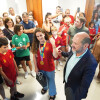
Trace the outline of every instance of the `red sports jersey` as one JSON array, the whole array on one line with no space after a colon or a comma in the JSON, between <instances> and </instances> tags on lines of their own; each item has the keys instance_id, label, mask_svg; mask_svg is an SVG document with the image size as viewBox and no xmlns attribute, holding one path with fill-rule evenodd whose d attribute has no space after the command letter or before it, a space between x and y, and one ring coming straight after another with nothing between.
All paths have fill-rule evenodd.
<instances>
[{"instance_id":1,"label":"red sports jersey","mask_svg":"<svg viewBox=\"0 0 100 100\"><path fill-rule=\"evenodd\" d=\"M89 28L90 35L91 34L92 34L96 35L96 31L95 28ZM91 40L95 37L94 36L90 36L91 42L91 44L93 40Z\"/></svg>"},{"instance_id":2,"label":"red sports jersey","mask_svg":"<svg viewBox=\"0 0 100 100\"><path fill-rule=\"evenodd\" d=\"M55 43L56 47L61 46L63 46L62 38L59 36L56 37L58 38L55 38L52 36L55 40ZM54 60L58 60L60 57L59 55L56 59L55 57Z\"/></svg>"},{"instance_id":3,"label":"red sports jersey","mask_svg":"<svg viewBox=\"0 0 100 100\"><path fill-rule=\"evenodd\" d=\"M53 53L52 55L53 51L52 44L48 41L47 40L44 51L44 56L43 60L44 64L42 65L40 64L41 58L40 53L38 48L37 57L37 66L39 70L42 70L50 72L55 70L54 60L53 57ZM39 46L42 47L44 46Z\"/></svg>"},{"instance_id":4,"label":"red sports jersey","mask_svg":"<svg viewBox=\"0 0 100 100\"><path fill-rule=\"evenodd\" d=\"M7 50L9 51L5 54L1 54L0 52L0 67L2 67L3 71L8 78L13 81L13 84L11 85L10 86L6 80L5 81L7 85L7 86L12 87L13 87L16 80L16 76L17 78L16 73L15 66L13 60L14 56L11 50Z\"/></svg>"},{"instance_id":5,"label":"red sports jersey","mask_svg":"<svg viewBox=\"0 0 100 100\"><path fill-rule=\"evenodd\" d=\"M63 46L62 39L61 37L57 35L57 38L55 38L52 36L55 40L55 43L56 47L61 46Z\"/></svg>"},{"instance_id":6,"label":"red sports jersey","mask_svg":"<svg viewBox=\"0 0 100 100\"><path fill-rule=\"evenodd\" d=\"M68 37L68 41L70 39L69 34L68 36L67 32L70 26L68 26L65 24L61 26L60 27L58 32L59 32L64 28L62 27L66 27L66 30L63 31L61 35L63 44L63 46L66 46L66 37Z\"/></svg>"}]
</instances>

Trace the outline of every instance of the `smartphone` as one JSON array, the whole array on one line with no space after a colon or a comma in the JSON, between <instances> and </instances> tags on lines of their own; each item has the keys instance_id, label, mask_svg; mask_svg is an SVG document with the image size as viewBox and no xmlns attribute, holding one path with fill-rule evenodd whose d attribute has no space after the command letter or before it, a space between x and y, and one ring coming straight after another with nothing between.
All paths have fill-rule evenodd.
<instances>
[{"instance_id":1,"label":"smartphone","mask_svg":"<svg viewBox=\"0 0 100 100\"><path fill-rule=\"evenodd\" d=\"M16 51L17 50L16 47L11 49L12 51Z\"/></svg>"},{"instance_id":2,"label":"smartphone","mask_svg":"<svg viewBox=\"0 0 100 100\"><path fill-rule=\"evenodd\" d=\"M80 7L78 7L77 10L77 12L80 12Z\"/></svg>"},{"instance_id":3,"label":"smartphone","mask_svg":"<svg viewBox=\"0 0 100 100\"><path fill-rule=\"evenodd\" d=\"M60 11L63 12L63 8L61 8Z\"/></svg>"}]
</instances>

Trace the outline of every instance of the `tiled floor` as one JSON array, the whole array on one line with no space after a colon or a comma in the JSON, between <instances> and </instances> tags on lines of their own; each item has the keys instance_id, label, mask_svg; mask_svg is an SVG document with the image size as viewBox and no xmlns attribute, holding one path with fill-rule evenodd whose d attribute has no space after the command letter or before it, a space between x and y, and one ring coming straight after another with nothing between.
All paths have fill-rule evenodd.
<instances>
[{"instance_id":1,"label":"tiled floor","mask_svg":"<svg viewBox=\"0 0 100 100\"><path fill-rule=\"evenodd\" d=\"M20 69L19 74L18 80L22 82L22 83L21 85L17 85L18 91L19 91L25 94L25 97L22 99L19 100L48 100L48 96L49 96L47 92L45 95L41 95L41 88L42 88L38 82L37 82L35 78L33 78L30 74L28 78L29 79L24 79L24 73L23 69ZM57 95L56 100L66 100L65 98L64 91L63 76L63 68L65 64L65 62L63 62L63 66L60 66L61 70L62 71L56 71L55 76L56 85L57 91ZM93 80L89 90L87 98L83 100L100 100L100 81L97 80L96 75L97 77L98 67L96 73L96 74ZM7 86L3 86L5 87L5 90L7 98L11 97L10 96L9 92L9 88ZM2 100L1 97L0 98ZM32 56L31 57L32 59ZM28 70L28 67L27 68Z\"/></svg>"}]
</instances>

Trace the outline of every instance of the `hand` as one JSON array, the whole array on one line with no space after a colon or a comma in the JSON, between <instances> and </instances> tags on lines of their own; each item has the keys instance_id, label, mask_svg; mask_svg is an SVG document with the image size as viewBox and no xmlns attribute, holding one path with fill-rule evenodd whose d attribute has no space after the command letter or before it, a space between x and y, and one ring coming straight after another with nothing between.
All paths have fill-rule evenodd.
<instances>
[{"instance_id":1,"label":"hand","mask_svg":"<svg viewBox=\"0 0 100 100\"><path fill-rule=\"evenodd\" d=\"M23 45L22 48L26 50L27 48L27 46Z\"/></svg>"},{"instance_id":2,"label":"hand","mask_svg":"<svg viewBox=\"0 0 100 100\"><path fill-rule=\"evenodd\" d=\"M16 69L16 76L18 76L19 72L18 73L18 69Z\"/></svg>"},{"instance_id":3,"label":"hand","mask_svg":"<svg viewBox=\"0 0 100 100\"><path fill-rule=\"evenodd\" d=\"M66 48L66 52L68 52L69 46L66 46L65 50Z\"/></svg>"},{"instance_id":4,"label":"hand","mask_svg":"<svg viewBox=\"0 0 100 100\"><path fill-rule=\"evenodd\" d=\"M63 55L61 53L63 52L60 50L58 50L58 55L61 56Z\"/></svg>"},{"instance_id":5,"label":"hand","mask_svg":"<svg viewBox=\"0 0 100 100\"><path fill-rule=\"evenodd\" d=\"M61 15L59 14L63 14L63 12L61 10L58 14Z\"/></svg>"},{"instance_id":6,"label":"hand","mask_svg":"<svg viewBox=\"0 0 100 100\"><path fill-rule=\"evenodd\" d=\"M12 85L13 83L13 81L9 79L8 82L9 85Z\"/></svg>"},{"instance_id":7,"label":"hand","mask_svg":"<svg viewBox=\"0 0 100 100\"><path fill-rule=\"evenodd\" d=\"M48 40L50 40L50 44L51 43L53 47L57 47L55 45L55 41L53 37L52 37Z\"/></svg>"}]
</instances>

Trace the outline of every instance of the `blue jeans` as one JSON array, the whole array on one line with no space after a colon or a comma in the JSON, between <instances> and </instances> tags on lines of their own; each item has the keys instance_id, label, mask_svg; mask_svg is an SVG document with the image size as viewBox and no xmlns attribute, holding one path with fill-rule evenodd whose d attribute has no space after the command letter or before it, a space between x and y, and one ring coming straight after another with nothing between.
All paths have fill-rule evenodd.
<instances>
[{"instance_id":1,"label":"blue jeans","mask_svg":"<svg viewBox=\"0 0 100 100\"><path fill-rule=\"evenodd\" d=\"M49 95L52 96L56 95L57 93L56 92L55 79L55 71L48 72L46 71L40 70L40 72L42 72L47 78L48 85L42 88L45 90L49 89Z\"/></svg>"}]
</instances>

